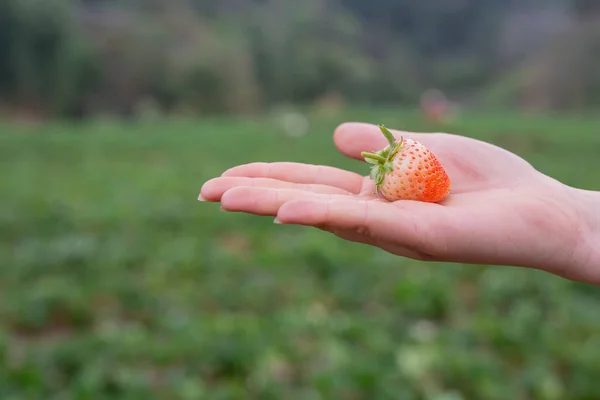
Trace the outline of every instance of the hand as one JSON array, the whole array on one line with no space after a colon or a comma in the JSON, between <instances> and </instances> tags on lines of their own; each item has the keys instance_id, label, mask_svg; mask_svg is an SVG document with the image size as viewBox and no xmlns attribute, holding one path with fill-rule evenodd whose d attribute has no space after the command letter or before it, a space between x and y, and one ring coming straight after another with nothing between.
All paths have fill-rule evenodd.
<instances>
[{"instance_id":1,"label":"hand","mask_svg":"<svg viewBox=\"0 0 600 400\"><path fill-rule=\"evenodd\" d=\"M490 144L462 136L441 133L429 134L391 131L397 138L404 136L421 142L433 152L445 167L452 183L452 192L443 202L435 204L412 201L387 202L374 195L375 187L369 177L332 167L283 162L269 163L253 163L232 168L203 185L200 199L221 203L223 210L275 217L277 223L313 226L332 233L344 239L376 246L396 255L420 260L516 266L539 269L570 279L600 284L600 265L596 264L593 245L589 239L594 227L588 222L589 206L580 197L580 191L569 187L539 172L517 155ZM340 126L333 136L338 151L349 157L362 160L361 151L377 151L388 144L376 125L349 123Z\"/></svg>"}]
</instances>

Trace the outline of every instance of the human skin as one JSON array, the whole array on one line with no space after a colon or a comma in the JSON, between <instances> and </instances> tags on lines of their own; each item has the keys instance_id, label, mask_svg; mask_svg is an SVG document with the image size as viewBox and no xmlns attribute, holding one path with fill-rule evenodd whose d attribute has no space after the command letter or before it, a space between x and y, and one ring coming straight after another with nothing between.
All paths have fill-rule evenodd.
<instances>
[{"instance_id":1,"label":"human skin","mask_svg":"<svg viewBox=\"0 0 600 400\"><path fill-rule=\"evenodd\" d=\"M393 254L418 260L521 267L542 270L570 280L600 285L600 193L570 187L538 171L522 158L495 145L458 135L443 133L416 133L391 130L395 137L411 138L422 143L434 153L444 166L452 182L452 193L440 203L409 201L388 202L375 195L375 187L369 177L329 166L285 162L245 164L231 168L202 186L199 199L210 202L220 202L222 210L276 217L275 223L311 226L332 233L343 239L375 246ZM388 144L377 126L363 123L347 123L338 127L334 134L334 142L338 150L347 157L362 160L361 151L377 151Z\"/></svg>"}]
</instances>

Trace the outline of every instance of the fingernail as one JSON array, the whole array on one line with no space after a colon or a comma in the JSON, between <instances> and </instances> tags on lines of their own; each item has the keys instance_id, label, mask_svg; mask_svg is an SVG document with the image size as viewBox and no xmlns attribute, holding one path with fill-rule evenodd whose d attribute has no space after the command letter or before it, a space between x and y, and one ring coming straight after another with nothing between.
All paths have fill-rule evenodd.
<instances>
[{"instance_id":1,"label":"fingernail","mask_svg":"<svg viewBox=\"0 0 600 400\"><path fill-rule=\"evenodd\" d=\"M199 201L203 202L207 201L200 195L199 194L198 199Z\"/></svg>"},{"instance_id":2,"label":"fingernail","mask_svg":"<svg viewBox=\"0 0 600 400\"><path fill-rule=\"evenodd\" d=\"M277 218L275 218L273 222L275 224L282 224L282 222Z\"/></svg>"}]
</instances>

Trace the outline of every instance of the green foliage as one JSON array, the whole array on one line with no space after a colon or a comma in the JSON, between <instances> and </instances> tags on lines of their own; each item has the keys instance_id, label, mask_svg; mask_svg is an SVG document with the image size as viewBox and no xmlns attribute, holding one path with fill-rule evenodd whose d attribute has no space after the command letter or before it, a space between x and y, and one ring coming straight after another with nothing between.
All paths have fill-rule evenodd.
<instances>
[{"instance_id":1,"label":"green foliage","mask_svg":"<svg viewBox=\"0 0 600 400\"><path fill-rule=\"evenodd\" d=\"M49 112L61 114L73 111L77 103L90 87L96 71L93 62L93 56L86 47L86 43L79 35L72 12L74 3L68 0L47 2L36 0L27 0L23 1L9 0L0 7L0 31L0 88L6 96L15 100L26 107L40 108Z\"/></svg>"},{"instance_id":2,"label":"green foliage","mask_svg":"<svg viewBox=\"0 0 600 400\"><path fill-rule=\"evenodd\" d=\"M441 127L423 123L417 115L397 110L376 111L356 109L325 118L309 114L310 132L303 137L288 137L272 118L155 121L150 124L100 122L81 125L3 126L0 130L0 249L2 264L0 271L0 396L4 399L419 399L592 399L600 392L598 290L535 271L499 267L429 264L398 258L366 246L345 242L318 230L273 224L271 218L219 212L218 205L196 202L201 183L234 165L245 162L286 160L328 164L368 173L368 165L340 157L330 140L333 128L344 120L361 120L409 130L451 131L497 143L527 158L535 167L571 185L600 190L597 119L551 118L500 114L465 115L453 125Z\"/></svg>"},{"instance_id":3,"label":"green foliage","mask_svg":"<svg viewBox=\"0 0 600 400\"><path fill-rule=\"evenodd\" d=\"M487 105L500 106L522 105L531 108L550 110L580 110L588 108L595 108L600 106L600 74L596 66L600 58L600 30L596 23L582 23L568 34L562 35L557 39L550 42L544 49L528 59L521 67L513 69L511 73L495 82L485 93L485 101Z\"/></svg>"},{"instance_id":4,"label":"green foliage","mask_svg":"<svg viewBox=\"0 0 600 400\"><path fill-rule=\"evenodd\" d=\"M4 0L0 5L0 103L9 111L31 110L46 117L67 117L109 114L135 116L150 103L161 113L215 114L260 112L283 103L322 104L333 98L353 104L415 104L426 89L438 88L456 98L471 98L486 91L500 76L513 75L512 70L523 68L523 60L503 59L503 52L528 53L530 48L513 39L515 50L503 48L503 37L512 33L510 23L525 10L532 13L531 27L519 34L549 37L558 32L565 41L578 43L579 53L564 57L560 48L554 48L551 59L535 50L525 62L532 67L533 75L501 99L511 105L520 104L513 91L542 93L529 102L540 108L582 109L597 106L596 74L587 70L599 53L592 36L577 36L581 24L593 24L596 7L587 1L565 0L512 0L421 1L291 0L265 1L243 0L156 0L150 1L75 0ZM571 9L579 22L566 26L542 20L548 11L566 15ZM545 74L547 62L555 63L554 72ZM545 33L545 25L558 26ZM573 75L572 70L586 70ZM558 74L561 84L554 83Z\"/></svg>"}]
</instances>

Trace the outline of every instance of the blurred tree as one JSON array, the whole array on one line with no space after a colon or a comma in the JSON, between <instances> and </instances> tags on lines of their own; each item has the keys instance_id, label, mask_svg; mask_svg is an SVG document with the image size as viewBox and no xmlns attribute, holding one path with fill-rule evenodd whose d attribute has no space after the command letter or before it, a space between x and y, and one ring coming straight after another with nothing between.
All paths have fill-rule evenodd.
<instances>
[{"instance_id":1,"label":"blurred tree","mask_svg":"<svg viewBox=\"0 0 600 400\"><path fill-rule=\"evenodd\" d=\"M78 101L82 94L91 88L95 74L93 55L79 35L75 24L73 3L67 0L49 3L37 0L8 0L0 6L0 75L0 84L6 96L22 107L31 107L49 114L71 113L76 112Z\"/></svg>"},{"instance_id":2,"label":"blurred tree","mask_svg":"<svg viewBox=\"0 0 600 400\"><path fill-rule=\"evenodd\" d=\"M368 2L355 0L128 0L7 0L0 2L0 101L43 110L50 115L94 114L106 112L133 116L140 103L152 102L165 111L184 109L197 113L238 112L252 111L282 102L310 103L331 95L353 102L388 102L416 104L422 92L433 86L455 96L483 93L504 75L511 85L502 84L490 92L516 105L516 94L525 90L551 97L535 104L572 104L568 107L588 107L593 96L582 95L595 86L595 74L586 70L597 53L591 31L600 9L598 1L584 0L376 0ZM580 44L567 50L580 54L558 62L541 53L559 54L557 35L568 35L569 30ZM567 92L540 89L557 77ZM569 9L579 17L576 27L568 17ZM547 72L546 62L553 62L554 73ZM581 71L577 76L567 73L574 70ZM574 34L579 29L590 34ZM521 71L539 71L530 75Z\"/></svg>"}]
</instances>

